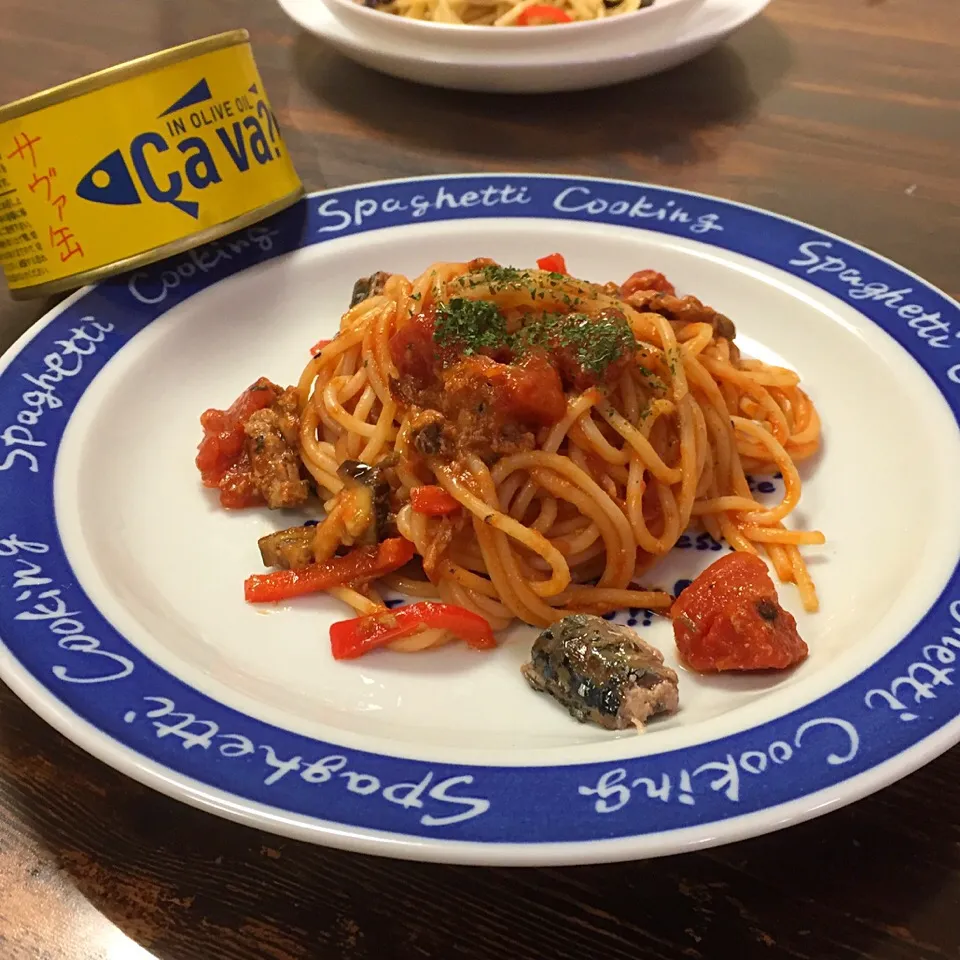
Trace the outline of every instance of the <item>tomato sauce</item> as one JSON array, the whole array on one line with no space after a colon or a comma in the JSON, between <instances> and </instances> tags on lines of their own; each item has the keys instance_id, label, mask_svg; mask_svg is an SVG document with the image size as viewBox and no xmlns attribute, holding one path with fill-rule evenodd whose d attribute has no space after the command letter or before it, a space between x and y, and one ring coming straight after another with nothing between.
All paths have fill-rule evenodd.
<instances>
[{"instance_id":1,"label":"tomato sauce","mask_svg":"<svg viewBox=\"0 0 960 960\"><path fill-rule=\"evenodd\" d=\"M435 314L431 309L412 318L392 336L389 342L390 354L399 374L398 389L403 399L413 406L442 413L445 423L445 431L456 456L472 451L486 461L533 446L532 430L557 423L566 413L564 385L552 359L544 350L532 351L515 359L507 346L484 348L470 355L463 355L462 346L439 344L434 340Z\"/></svg>"},{"instance_id":2,"label":"tomato sauce","mask_svg":"<svg viewBox=\"0 0 960 960\"><path fill-rule=\"evenodd\" d=\"M467 358L446 371L443 376L444 394L452 400L452 405L460 408L472 406L475 412L533 427L548 426L561 420L567 408L562 383L557 372L544 355L533 354L516 363L500 363L488 357L478 356Z\"/></svg>"},{"instance_id":3,"label":"tomato sauce","mask_svg":"<svg viewBox=\"0 0 960 960\"><path fill-rule=\"evenodd\" d=\"M398 373L397 392L408 406L441 413L443 421L430 420L428 435L416 438L427 455L477 453L486 462L536 445L533 432L561 421L566 412L568 393L583 393L601 384L617 381L636 359L637 343L622 310L608 309L592 315L574 312L580 301L568 300L572 313L529 310L522 316L504 315L492 301L456 297L410 318L390 336L389 351ZM564 264L549 260L555 268Z\"/></svg>"}]
</instances>

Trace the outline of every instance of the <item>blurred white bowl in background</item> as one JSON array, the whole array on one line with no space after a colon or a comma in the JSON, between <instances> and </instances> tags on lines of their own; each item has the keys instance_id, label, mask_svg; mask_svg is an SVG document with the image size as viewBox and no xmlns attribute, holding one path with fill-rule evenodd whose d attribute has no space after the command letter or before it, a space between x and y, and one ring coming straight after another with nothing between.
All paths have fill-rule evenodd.
<instances>
[{"instance_id":1,"label":"blurred white bowl in background","mask_svg":"<svg viewBox=\"0 0 960 960\"><path fill-rule=\"evenodd\" d=\"M652 6L629 13L596 20L532 27L497 27L443 23L402 17L363 5L355 0L322 0L336 17L357 33L380 37L402 45L412 42L434 45L440 52L453 49L488 52L537 52L560 49L585 43L618 42L626 36L641 38L646 42L658 42L676 33L687 19L707 0L657 0Z\"/></svg>"},{"instance_id":2,"label":"blurred white bowl in background","mask_svg":"<svg viewBox=\"0 0 960 960\"><path fill-rule=\"evenodd\" d=\"M541 93L592 89L643 77L675 67L708 51L761 12L771 0L700 0L695 6L680 8L688 12L673 32L626 30L613 38L578 32L595 22L533 28L500 28L445 25L414 21L402 26L447 28L439 33L428 31L415 37L387 43L380 29L357 29L347 18L335 17L324 0L277 0L284 11L305 30L321 38L349 58L365 66L402 79L457 90L497 93ZM497 46L497 35L526 37L543 31L555 35L568 30L574 42L556 40L540 46L503 49ZM596 23L608 26L644 14L657 6ZM374 16L376 24L383 20L399 22L401 18L357 7L362 13ZM448 31L470 37L465 45L447 43ZM328 0L332 3L354 6L350 0ZM355 21L367 25L367 15Z\"/></svg>"}]
</instances>

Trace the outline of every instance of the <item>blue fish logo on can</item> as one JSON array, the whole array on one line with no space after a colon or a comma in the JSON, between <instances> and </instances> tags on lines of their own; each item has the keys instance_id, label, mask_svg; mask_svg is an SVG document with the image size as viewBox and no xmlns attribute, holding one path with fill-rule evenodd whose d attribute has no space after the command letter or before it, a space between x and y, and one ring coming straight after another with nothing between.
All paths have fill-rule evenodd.
<instances>
[{"instance_id":1,"label":"blue fish logo on can","mask_svg":"<svg viewBox=\"0 0 960 960\"><path fill-rule=\"evenodd\" d=\"M157 119L165 119L166 131L148 130L133 137L126 150L118 148L106 155L81 178L76 187L76 194L89 202L112 205L135 205L150 201L170 205L193 219L200 217L200 201L182 196L189 187L199 192L222 181L221 168L228 163L241 175L251 169L251 163L263 166L281 157L279 128L274 115L254 83L243 95L196 110L190 109L214 101L208 81L204 77L160 114ZM198 135L187 136L188 124L199 131L212 126L210 141ZM162 156L173 151L173 157Z\"/></svg>"}]
</instances>

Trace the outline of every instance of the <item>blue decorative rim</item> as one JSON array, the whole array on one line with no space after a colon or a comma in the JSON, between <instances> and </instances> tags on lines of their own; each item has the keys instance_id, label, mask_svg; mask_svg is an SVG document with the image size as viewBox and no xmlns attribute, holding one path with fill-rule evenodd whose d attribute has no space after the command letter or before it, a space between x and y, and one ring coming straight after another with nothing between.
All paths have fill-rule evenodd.
<instances>
[{"instance_id":1,"label":"blue decorative rim","mask_svg":"<svg viewBox=\"0 0 960 960\"><path fill-rule=\"evenodd\" d=\"M581 178L493 175L396 181L317 194L253 228L91 289L7 355L0 377L0 628L11 656L46 691L109 738L171 771L238 798L345 827L367 828L408 837L523 845L633 837L714 823L794 801L874 769L943 728L959 715L953 666L960 652L960 563L936 604L894 649L845 685L784 717L712 742L624 762L528 767L502 767L426 762L342 748L258 721L211 699L154 664L114 629L79 587L59 538L54 514L53 483L57 452L72 409L106 361L157 317L215 282L301 247L397 225L469 218L549 218L632 226L698 240L785 270L850 303L894 338L927 371L960 423L960 306L918 278L863 249L799 223L725 201L659 187Z\"/></svg>"}]
</instances>

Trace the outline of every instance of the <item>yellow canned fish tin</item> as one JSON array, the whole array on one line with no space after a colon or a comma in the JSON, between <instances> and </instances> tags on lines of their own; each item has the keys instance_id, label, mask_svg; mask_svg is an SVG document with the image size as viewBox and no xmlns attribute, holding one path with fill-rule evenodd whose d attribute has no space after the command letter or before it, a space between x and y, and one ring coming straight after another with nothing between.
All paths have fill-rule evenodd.
<instances>
[{"instance_id":1,"label":"yellow canned fish tin","mask_svg":"<svg viewBox=\"0 0 960 960\"><path fill-rule=\"evenodd\" d=\"M0 262L14 298L39 296L76 287L178 253L258 221L294 203L303 193L259 76L245 30L236 30L187 44L111 68L0 108Z\"/></svg>"}]
</instances>

